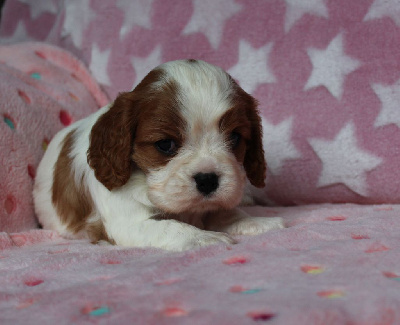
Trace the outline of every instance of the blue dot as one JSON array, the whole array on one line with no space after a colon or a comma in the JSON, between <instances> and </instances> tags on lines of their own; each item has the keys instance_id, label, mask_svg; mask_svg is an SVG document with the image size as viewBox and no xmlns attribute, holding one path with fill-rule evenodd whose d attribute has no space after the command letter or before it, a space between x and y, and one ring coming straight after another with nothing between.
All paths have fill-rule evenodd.
<instances>
[{"instance_id":1,"label":"blue dot","mask_svg":"<svg viewBox=\"0 0 400 325\"><path fill-rule=\"evenodd\" d=\"M30 76L35 79L40 80L41 78L41 74L37 72L35 72L30 75Z\"/></svg>"},{"instance_id":2,"label":"blue dot","mask_svg":"<svg viewBox=\"0 0 400 325\"><path fill-rule=\"evenodd\" d=\"M110 312L110 311L109 307L105 306L101 307L90 312L89 314L92 316L101 316Z\"/></svg>"},{"instance_id":3,"label":"blue dot","mask_svg":"<svg viewBox=\"0 0 400 325\"><path fill-rule=\"evenodd\" d=\"M244 291L240 292L243 294L254 294L259 292L263 290L261 289L253 289Z\"/></svg>"}]
</instances>

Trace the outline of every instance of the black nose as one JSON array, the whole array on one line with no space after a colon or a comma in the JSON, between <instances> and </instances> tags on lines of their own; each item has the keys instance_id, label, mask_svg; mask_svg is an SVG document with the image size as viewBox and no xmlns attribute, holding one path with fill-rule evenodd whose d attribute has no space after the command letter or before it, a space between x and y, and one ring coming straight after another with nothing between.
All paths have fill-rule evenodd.
<instances>
[{"instance_id":1,"label":"black nose","mask_svg":"<svg viewBox=\"0 0 400 325\"><path fill-rule=\"evenodd\" d=\"M206 196L207 195L213 192L218 188L219 184L219 176L214 173L199 173L193 176L193 177L196 183L196 187L200 193L201 193Z\"/></svg>"}]
</instances>

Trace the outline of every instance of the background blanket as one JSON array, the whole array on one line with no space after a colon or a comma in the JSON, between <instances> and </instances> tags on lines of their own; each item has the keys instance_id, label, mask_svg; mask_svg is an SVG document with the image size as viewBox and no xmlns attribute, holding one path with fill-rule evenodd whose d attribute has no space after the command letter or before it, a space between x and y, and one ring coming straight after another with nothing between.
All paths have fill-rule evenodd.
<instances>
[{"instance_id":1,"label":"background blanket","mask_svg":"<svg viewBox=\"0 0 400 325\"><path fill-rule=\"evenodd\" d=\"M290 227L254 237L238 237L239 244L231 246L220 245L179 253L165 252L153 249L132 249L120 247L91 245L86 241L67 241L48 231L38 230L12 235L0 234L0 247L9 247L0 251L0 324L222 324L234 324L331 325L387 325L400 323L400 238L394 230L400 227L400 206L392 206L320 205L288 208L254 208L247 210L255 216L282 216Z\"/></svg>"},{"instance_id":2,"label":"background blanket","mask_svg":"<svg viewBox=\"0 0 400 325\"><path fill-rule=\"evenodd\" d=\"M0 33L3 43L30 39L44 40L72 51L88 65L92 73L112 99L119 91L131 89L152 68L164 61L186 58L204 59L225 69L235 77L245 89L259 100L264 122L266 156L269 167L267 187L258 194L279 204L297 204L317 202L346 202L369 203L400 202L400 79L400 5L398 0L268 0L127 0L109 1L87 0L44 0L38 1L8 0L5 5Z\"/></svg>"}]
</instances>

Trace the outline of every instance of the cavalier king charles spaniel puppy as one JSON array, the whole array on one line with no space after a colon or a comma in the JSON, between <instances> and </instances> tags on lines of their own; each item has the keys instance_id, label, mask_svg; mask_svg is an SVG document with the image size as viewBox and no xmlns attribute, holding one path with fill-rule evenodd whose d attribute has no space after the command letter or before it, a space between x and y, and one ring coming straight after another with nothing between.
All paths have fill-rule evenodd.
<instances>
[{"instance_id":1,"label":"cavalier king charles spaniel puppy","mask_svg":"<svg viewBox=\"0 0 400 325\"><path fill-rule=\"evenodd\" d=\"M247 181L257 187L263 187L266 174L266 166L262 144L261 120L258 114L256 100L248 94L223 70L202 61L192 60L180 60L162 64L150 72L133 91L122 93L110 104L84 119L78 121L56 134L49 146L38 168L34 189L35 210L40 222L44 228L58 231L62 236L69 238L89 238L92 242L107 241L115 245L142 247L149 246L178 251L219 243L234 244L233 235L259 234L272 229L283 228L282 218L250 217L236 207L241 203Z\"/></svg>"}]
</instances>

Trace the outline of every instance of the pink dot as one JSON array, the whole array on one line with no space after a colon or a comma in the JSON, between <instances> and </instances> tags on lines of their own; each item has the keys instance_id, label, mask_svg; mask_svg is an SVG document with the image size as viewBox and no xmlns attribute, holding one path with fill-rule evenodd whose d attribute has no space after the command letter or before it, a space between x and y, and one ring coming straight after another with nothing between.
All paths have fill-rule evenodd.
<instances>
[{"instance_id":1,"label":"pink dot","mask_svg":"<svg viewBox=\"0 0 400 325\"><path fill-rule=\"evenodd\" d=\"M224 264L231 265L244 264L248 262L247 258L246 258L242 256L237 256L239 257L234 257L227 259L223 261Z\"/></svg>"},{"instance_id":2,"label":"pink dot","mask_svg":"<svg viewBox=\"0 0 400 325\"><path fill-rule=\"evenodd\" d=\"M391 272L383 272L383 275L388 278L400 278L400 276L395 273Z\"/></svg>"},{"instance_id":3,"label":"pink dot","mask_svg":"<svg viewBox=\"0 0 400 325\"><path fill-rule=\"evenodd\" d=\"M63 110L61 110L59 116L61 123L65 126L67 126L71 124L72 120L72 118L69 113Z\"/></svg>"},{"instance_id":4,"label":"pink dot","mask_svg":"<svg viewBox=\"0 0 400 325\"><path fill-rule=\"evenodd\" d=\"M229 291L233 293L239 293L245 291L245 288L239 285L235 285L237 286L232 286Z\"/></svg>"},{"instance_id":5,"label":"pink dot","mask_svg":"<svg viewBox=\"0 0 400 325\"><path fill-rule=\"evenodd\" d=\"M31 100L25 92L21 90L18 90L18 94L22 100L23 99L27 104L30 104L31 102Z\"/></svg>"},{"instance_id":6,"label":"pink dot","mask_svg":"<svg viewBox=\"0 0 400 325\"><path fill-rule=\"evenodd\" d=\"M33 179L34 179L36 175L36 171L34 167L33 166L29 164L27 168L28 172L28 175Z\"/></svg>"},{"instance_id":7,"label":"pink dot","mask_svg":"<svg viewBox=\"0 0 400 325\"><path fill-rule=\"evenodd\" d=\"M177 307L170 307L165 309L164 310L163 314L170 317L174 317L183 316L187 314L187 310L186 312L184 309Z\"/></svg>"},{"instance_id":8,"label":"pink dot","mask_svg":"<svg viewBox=\"0 0 400 325\"><path fill-rule=\"evenodd\" d=\"M357 234L353 234L351 235L352 239L359 240L365 239L369 239L371 238L367 235Z\"/></svg>"},{"instance_id":9,"label":"pink dot","mask_svg":"<svg viewBox=\"0 0 400 325\"><path fill-rule=\"evenodd\" d=\"M256 312L249 312L248 315L250 317L255 321L268 321L275 317L276 316L272 313Z\"/></svg>"},{"instance_id":10,"label":"pink dot","mask_svg":"<svg viewBox=\"0 0 400 325\"><path fill-rule=\"evenodd\" d=\"M16 208L16 200L14 196L10 195L8 195L4 203L4 207L7 213L10 214L14 212Z\"/></svg>"},{"instance_id":11,"label":"pink dot","mask_svg":"<svg viewBox=\"0 0 400 325\"><path fill-rule=\"evenodd\" d=\"M371 244L370 248L365 251L366 253L370 253L381 252L390 250L391 249L386 246L378 243L376 243L372 245Z\"/></svg>"},{"instance_id":12,"label":"pink dot","mask_svg":"<svg viewBox=\"0 0 400 325\"><path fill-rule=\"evenodd\" d=\"M43 59L46 59L46 57L44 53L40 51L35 51L35 55Z\"/></svg>"},{"instance_id":13,"label":"pink dot","mask_svg":"<svg viewBox=\"0 0 400 325\"><path fill-rule=\"evenodd\" d=\"M25 285L29 286L30 287L36 286L41 284L45 281L38 279L31 279L33 280L29 280L25 281Z\"/></svg>"},{"instance_id":14,"label":"pink dot","mask_svg":"<svg viewBox=\"0 0 400 325\"><path fill-rule=\"evenodd\" d=\"M121 261L109 259L104 259L106 260L102 260L101 263L104 264L113 265L117 265L122 263Z\"/></svg>"},{"instance_id":15,"label":"pink dot","mask_svg":"<svg viewBox=\"0 0 400 325\"><path fill-rule=\"evenodd\" d=\"M343 221L347 219L345 216L337 215L339 216L333 216L326 218L330 221Z\"/></svg>"}]
</instances>

